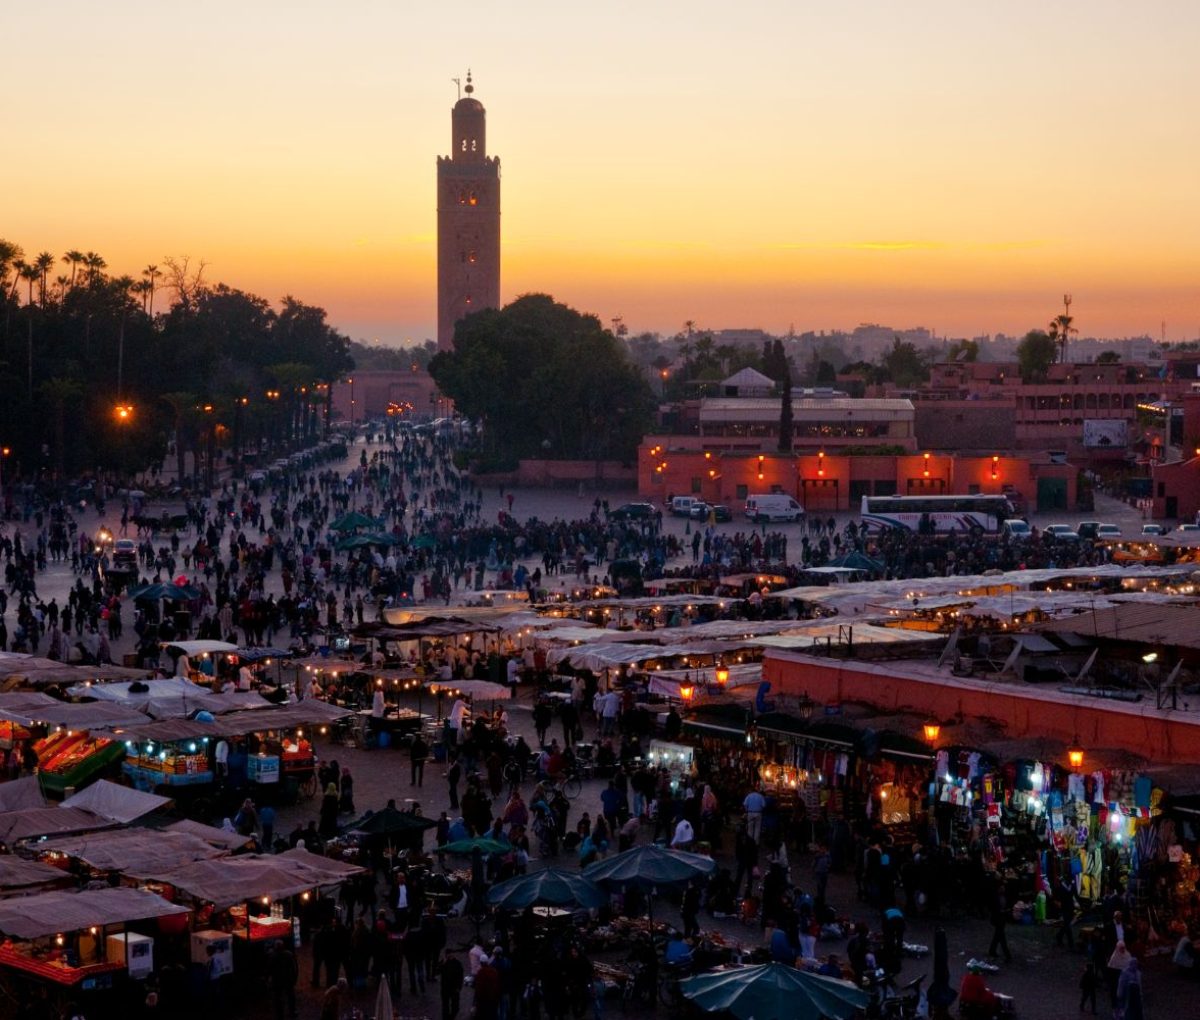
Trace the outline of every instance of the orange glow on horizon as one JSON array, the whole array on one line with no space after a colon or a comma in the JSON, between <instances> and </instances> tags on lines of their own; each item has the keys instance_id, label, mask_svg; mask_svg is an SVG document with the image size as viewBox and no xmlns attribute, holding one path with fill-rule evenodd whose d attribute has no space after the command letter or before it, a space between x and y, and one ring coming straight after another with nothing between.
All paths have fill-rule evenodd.
<instances>
[{"instance_id":1,"label":"orange glow on horizon","mask_svg":"<svg viewBox=\"0 0 1200 1020\"><path fill-rule=\"evenodd\" d=\"M523 0L502 9L471 5L466 47L462 12L370 1L356 9L213 0L202 19L173 8L63 0L51 10L28 4L7 13L9 79L37 83L36 108L13 124L13 156L0 171L0 185L10 197L0 235L35 253L95 249L118 274L185 252L210 264L206 276L278 301L286 293L326 308L334 325L356 338L418 344L436 331L435 158L448 153L454 84L474 60L476 95L488 110L487 148L503 162L502 298L540 290L608 321L619 313L631 331L676 332L686 318L703 328L852 329L861 322L930 327L940 335L1017 334L1045 324L1069 289L1081 336L1154 335L1165 318L1170 339L1195 338L1200 210L1192 196L1200 140L1184 128L1200 111L1190 76L1191 41L1200 33L1200 7L1166 0L1144 19L1113 3L1089 7L1085 33L1072 7L1017 0L1001 8L933 0L927 17L879 0L844 9L764 0L757 19L734 19L723 6L669 1L658 19L624 0L597 11L546 7ZM393 49L398 36L420 41L398 66ZM806 39L806 60L794 61L794 39Z\"/></svg>"}]
</instances>

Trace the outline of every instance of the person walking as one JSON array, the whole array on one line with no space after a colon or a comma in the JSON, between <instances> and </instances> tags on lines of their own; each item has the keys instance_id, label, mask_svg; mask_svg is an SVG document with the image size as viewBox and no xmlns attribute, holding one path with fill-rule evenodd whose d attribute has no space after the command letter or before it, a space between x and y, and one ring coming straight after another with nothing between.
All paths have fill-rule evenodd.
<instances>
[{"instance_id":1,"label":"person walking","mask_svg":"<svg viewBox=\"0 0 1200 1020\"><path fill-rule=\"evenodd\" d=\"M453 952L447 951L441 964L440 977L442 1012L442 1020L456 1020L460 1005L461 992L464 982L464 970L462 962Z\"/></svg>"},{"instance_id":2,"label":"person walking","mask_svg":"<svg viewBox=\"0 0 1200 1020\"><path fill-rule=\"evenodd\" d=\"M425 763L429 752L428 746L421 734L417 732L410 747L411 779L410 786L423 786L423 775Z\"/></svg>"},{"instance_id":3,"label":"person walking","mask_svg":"<svg viewBox=\"0 0 1200 1020\"><path fill-rule=\"evenodd\" d=\"M1081 994L1079 1011L1084 1013L1086 1004L1090 1002L1092 1016L1097 1014L1097 1007L1096 1000L1100 979L1094 962L1089 960L1086 964L1079 983Z\"/></svg>"},{"instance_id":4,"label":"person walking","mask_svg":"<svg viewBox=\"0 0 1200 1020\"><path fill-rule=\"evenodd\" d=\"M1060 877L1055 888L1055 896L1060 914L1060 925L1055 941L1056 946L1063 946L1064 937L1068 948L1074 950L1074 942L1072 924L1075 915L1076 895L1074 887L1070 877Z\"/></svg>"},{"instance_id":5,"label":"person walking","mask_svg":"<svg viewBox=\"0 0 1200 1020\"><path fill-rule=\"evenodd\" d=\"M989 949L989 956L996 957L998 950L1002 948L1006 962L1012 962L1012 955L1008 945L1006 934L1006 927L1009 914L1007 900L1002 881L998 877L992 899L990 919L993 931L991 943Z\"/></svg>"},{"instance_id":6,"label":"person walking","mask_svg":"<svg viewBox=\"0 0 1200 1020\"><path fill-rule=\"evenodd\" d=\"M451 810L457 811L459 808L459 798L458 785L461 777L462 769L458 759L456 757L450 764L446 774L449 793L449 805Z\"/></svg>"},{"instance_id":7,"label":"person walking","mask_svg":"<svg viewBox=\"0 0 1200 1020\"><path fill-rule=\"evenodd\" d=\"M275 1020L283 1020L297 1017L296 999L295 990L299 972L296 957L283 940L277 940L269 956L269 976L274 1002Z\"/></svg>"}]
</instances>

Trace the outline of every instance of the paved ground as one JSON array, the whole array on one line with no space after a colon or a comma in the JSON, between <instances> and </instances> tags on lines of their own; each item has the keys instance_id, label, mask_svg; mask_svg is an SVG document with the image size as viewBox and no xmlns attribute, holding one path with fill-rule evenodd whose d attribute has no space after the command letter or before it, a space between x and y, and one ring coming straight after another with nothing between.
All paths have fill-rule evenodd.
<instances>
[{"instance_id":1,"label":"paved ground","mask_svg":"<svg viewBox=\"0 0 1200 1020\"><path fill-rule=\"evenodd\" d=\"M996 989L1015 996L1021 1017L1054 1018L1076 1016L1078 976L1083 966L1082 956L1052 947L1052 929L1013 927L1009 929L1015 960L990 981ZM390 796L400 801L417 794L425 814L435 818L448 806L448 793L439 768L431 762L424 787L416 792L409 787L406 753L400 750L360 750L318 745L319 753L353 769L358 810L382 807ZM1164 963L1155 959L1145 970L1147 1016L1196 1016L1192 1010L1194 985L1175 977ZM512 512L520 517L577 518L586 515L596 494L589 492L520 489L516 491ZM946 922L951 948L953 981L960 980L966 958L985 953L991 930L980 920L957 919ZM1128 536L1138 533L1143 519L1134 509L1100 496L1096 512L1085 516L1119 524ZM830 884L830 902L855 918L872 919L854 897L852 878L835 875ZM61 605L74 578L67 566L52 566L38 578L39 593L44 600L57 595ZM755 945L763 939L760 929L742 927L737 921L704 919L704 924L716 924L728 936ZM231 1016L266 1016L271 1013L266 991L256 996L252 988L248 999L229 1012ZM404 1015L437 1015L436 989L416 1002L405 993L400 1009ZM316 803L280 810L277 831L286 834L297 819L305 821L316 816ZM510 710L512 726L533 741L528 692ZM593 781L573 805L572 822L584 810L597 813L601 785ZM932 925L918 919L910 928L909 941L933 945ZM319 1012L319 1001L301 981L301 1017L316 1017ZM906 980L931 972L931 961L907 961L901 979ZM502 505L502 495L494 488L485 492L485 516L493 518ZM470 922L456 921L449 926L451 943L464 943L471 931ZM1034 523L1075 522L1080 515L1033 515ZM373 987L354 996L355 1005L369 1011L376 995ZM667 518L664 526L682 535L689 525L683 519ZM725 531L743 530L749 526L742 520L718 526ZM614 507L633 493L604 493ZM93 532L99 524L90 511L80 526ZM819 951L844 953L844 943L822 944ZM793 876L803 885L806 877L802 863L793 866ZM678 921L677 912L664 906L655 915ZM784 524L783 528L799 544L800 526ZM126 627L126 639L113 650L118 657L128 644L132 628ZM301 974L308 974L308 960L302 953ZM469 1008L469 993L464 998L464 1014ZM575 861L562 858L557 862L572 866ZM110 504L110 518L120 510Z\"/></svg>"}]
</instances>

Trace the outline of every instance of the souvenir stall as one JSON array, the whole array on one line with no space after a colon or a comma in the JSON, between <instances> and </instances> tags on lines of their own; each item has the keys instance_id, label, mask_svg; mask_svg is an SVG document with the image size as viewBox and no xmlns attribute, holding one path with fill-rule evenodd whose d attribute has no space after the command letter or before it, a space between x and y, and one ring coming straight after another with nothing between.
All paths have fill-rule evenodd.
<instances>
[{"instance_id":1,"label":"souvenir stall","mask_svg":"<svg viewBox=\"0 0 1200 1020\"><path fill-rule=\"evenodd\" d=\"M1160 803L1164 811L1138 830L1135 846L1138 863L1139 890L1144 897L1151 928L1163 938L1172 950L1182 938L1189 938L1194 947L1200 946L1200 796L1165 797ZM1195 974L1200 967L1198 960L1192 969Z\"/></svg>"},{"instance_id":2,"label":"souvenir stall","mask_svg":"<svg viewBox=\"0 0 1200 1020\"><path fill-rule=\"evenodd\" d=\"M813 705L802 705L797 716L772 711L758 716L755 725L755 743L750 750L755 777L764 793L773 799L785 821L800 817L816 820L824 811L830 820L852 820L862 797L860 773L864 767L857 748L858 734L852 727L840 723L811 720Z\"/></svg>"}]
</instances>

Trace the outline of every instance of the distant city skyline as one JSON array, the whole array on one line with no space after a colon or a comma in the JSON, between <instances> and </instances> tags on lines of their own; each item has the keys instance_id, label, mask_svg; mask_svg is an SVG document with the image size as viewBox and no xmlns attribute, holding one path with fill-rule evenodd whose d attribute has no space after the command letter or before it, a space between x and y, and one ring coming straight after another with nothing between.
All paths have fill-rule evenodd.
<instances>
[{"instance_id":1,"label":"distant city skyline","mask_svg":"<svg viewBox=\"0 0 1200 1020\"><path fill-rule=\"evenodd\" d=\"M871 0L843 7L760 0L734 12L716 1L574 9L530 0L500 7L467 1L452 10L368 0L354 7L215 0L203 13L131 0L101 6L66 0L51 9L29 4L6 12L9 80L36 83L27 116L17 116L0 182L8 199L0 235L33 251L98 250L118 273L184 253L209 262L209 277L277 300L289 293L326 308L337 328L357 339L414 344L436 336L435 156L444 153L455 79L473 67L504 164L504 249L501 300L538 290L608 321L620 314L631 331L676 332L686 319L708 328L851 329L860 322L923 324L942 335L1017 334L1047 323L1069 290L1080 335L1158 337L1162 320L1172 341L1200 333L1200 204L1194 199L1200 93L1191 83L1192 42L1200 32L1200 7L1180 0L1134 9L1117 1L975 5L933 0L914 6Z\"/></svg>"}]
</instances>

